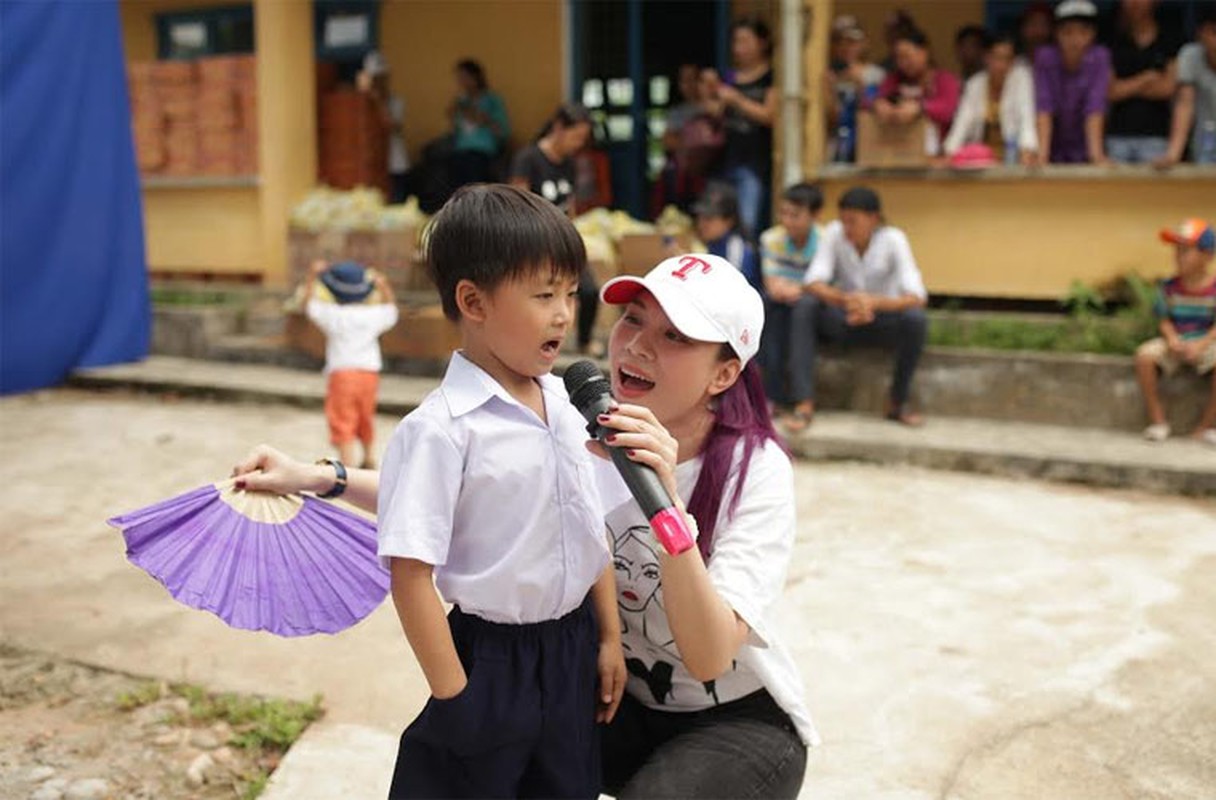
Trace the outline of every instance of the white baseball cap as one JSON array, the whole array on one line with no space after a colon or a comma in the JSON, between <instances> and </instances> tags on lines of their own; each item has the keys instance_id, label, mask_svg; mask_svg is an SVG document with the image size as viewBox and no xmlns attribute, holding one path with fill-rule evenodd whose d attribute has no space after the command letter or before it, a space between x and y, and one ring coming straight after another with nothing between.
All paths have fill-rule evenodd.
<instances>
[{"instance_id":1,"label":"white baseball cap","mask_svg":"<svg viewBox=\"0 0 1216 800\"><path fill-rule=\"evenodd\" d=\"M1055 8L1055 17L1057 21L1076 20L1095 20L1098 14L1096 6L1089 0L1064 0Z\"/></svg>"},{"instance_id":2,"label":"white baseball cap","mask_svg":"<svg viewBox=\"0 0 1216 800\"><path fill-rule=\"evenodd\" d=\"M643 288L652 294L677 330L692 340L728 343L745 365L758 352L764 321L764 304L759 294L736 267L722 257L702 254L687 254L670 258L657 265L645 277L621 276L608 281L602 288L601 297L606 304L619 305L631 302Z\"/></svg>"}]
</instances>

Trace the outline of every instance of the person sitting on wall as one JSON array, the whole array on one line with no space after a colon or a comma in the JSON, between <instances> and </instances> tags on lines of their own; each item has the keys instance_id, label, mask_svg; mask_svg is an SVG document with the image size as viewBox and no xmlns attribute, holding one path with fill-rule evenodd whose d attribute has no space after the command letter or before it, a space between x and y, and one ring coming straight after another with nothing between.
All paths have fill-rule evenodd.
<instances>
[{"instance_id":1,"label":"person sitting on wall","mask_svg":"<svg viewBox=\"0 0 1216 800\"><path fill-rule=\"evenodd\" d=\"M867 187L855 187L847 191L839 200L840 219L827 225L804 280L804 290L812 300L795 306L791 322L792 350L789 380L794 413L785 425L792 434L808 427L815 409L815 362L819 342L895 349L894 377L884 412L886 419L917 427L924 419L909 408L911 383L927 337L926 291L906 234L885 222L878 193Z\"/></svg>"},{"instance_id":2,"label":"person sitting on wall","mask_svg":"<svg viewBox=\"0 0 1216 800\"><path fill-rule=\"evenodd\" d=\"M1135 357L1136 370L1151 424L1143 431L1146 439L1157 442L1167 439L1171 432L1158 391L1158 373L1171 375L1185 365L1194 368L1200 375L1211 374L1211 390L1207 405L1193 433L1195 439L1216 446L1216 278L1207 273L1216 252L1216 233L1211 225L1200 218L1185 220L1177 229L1167 229L1159 232L1162 240L1175 246L1176 275L1161 284L1155 308L1159 323L1160 336L1146 342L1138 348Z\"/></svg>"},{"instance_id":3,"label":"person sitting on wall","mask_svg":"<svg viewBox=\"0 0 1216 800\"><path fill-rule=\"evenodd\" d=\"M1090 0L1065 0L1056 7L1056 44L1039 48L1034 57L1034 72L1038 118L1039 160L1049 159L1051 163L1081 163L1110 164L1105 152L1103 133L1108 91L1112 71L1110 52L1096 42L1097 9Z\"/></svg>"}]
</instances>

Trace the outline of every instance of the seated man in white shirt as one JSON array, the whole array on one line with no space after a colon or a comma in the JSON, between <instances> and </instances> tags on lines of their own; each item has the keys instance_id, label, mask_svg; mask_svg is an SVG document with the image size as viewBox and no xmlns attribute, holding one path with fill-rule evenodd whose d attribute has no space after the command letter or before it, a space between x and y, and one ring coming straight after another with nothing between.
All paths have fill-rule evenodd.
<instances>
[{"instance_id":1,"label":"seated man in white shirt","mask_svg":"<svg viewBox=\"0 0 1216 800\"><path fill-rule=\"evenodd\" d=\"M879 196L867 187L855 187L844 194L839 203L840 219L828 225L804 279L805 298L795 308L791 325L792 356L790 382L795 408L787 427L794 433L808 426L814 413L814 370L818 344L822 341L850 345L895 349L894 377L885 411L886 418L913 426L923 423L921 417L910 410L908 403L912 378L926 340L927 322L924 310L928 296L905 233L884 223Z\"/></svg>"}]
</instances>

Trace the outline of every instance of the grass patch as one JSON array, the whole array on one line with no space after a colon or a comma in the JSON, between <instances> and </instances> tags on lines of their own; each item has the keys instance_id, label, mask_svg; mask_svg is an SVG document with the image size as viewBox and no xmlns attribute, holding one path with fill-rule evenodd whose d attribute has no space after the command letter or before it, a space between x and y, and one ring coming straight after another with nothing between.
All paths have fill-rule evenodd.
<instances>
[{"instance_id":1,"label":"grass patch","mask_svg":"<svg viewBox=\"0 0 1216 800\"><path fill-rule=\"evenodd\" d=\"M175 684L170 688L175 694L184 698L190 703L190 717L192 721L204 723L224 721L233 727L234 734L230 744L237 747L285 752L310 723L320 718L322 712L320 695L308 703L286 700L268 699L230 694L211 694L199 687L187 684Z\"/></svg>"},{"instance_id":2,"label":"grass patch","mask_svg":"<svg viewBox=\"0 0 1216 800\"><path fill-rule=\"evenodd\" d=\"M177 723L184 726L206 725L223 721L232 729L232 735L225 744L246 751L255 767L240 774L237 789L240 797L250 800L260 795L282 756L311 723L323 716L322 697L318 694L309 702L273 699L229 693L211 693L199 686L182 683L168 684L156 681L149 681L118 695L114 703L121 711L131 711L169 697L180 697L188 702L188 712L178 717Z\"/></svg>"},{"instance_id":3,"label":"grass patch","mask_svg":"<svg viewBox=\"0 0 1216 800\"><path fill-rule=\"evenodd\" d=\"M1157 322L1152 310L1157 287L1135 275L1128 275L1103 291L1076 282L1061 304L1069 312L1057 318L1033 320L1022 317L968 317L951 308L933 314L928 334L928 344L936 346L1021 351L1085 353L1116 355L1131 355L1142 342L1157 335Z\"/></svg>"},{"instance_id":4,"label":"grass patch","mask_svg":"<svg viewBox=\"0 0 1216 800\"><path fill-rule=\"evenodd\" d=\"M157 681L148 681L128 692L122 692L116 698L115 704L120 711L131 711L160 699L163 695L163 686Z\"/></svg>"},{"instance_id":5,"label":"grass patch","mask_svg":"<svg viewBox=\"0 0 1216 800\"><path fill-rule=\"evenodd\" d=\"M175 286L152 286L150 290L151 301L154 305L169 306L224 306L239 305L244 301L244 297L239 293L220 289L190 288Z\"/></svg>"}]
</instances>

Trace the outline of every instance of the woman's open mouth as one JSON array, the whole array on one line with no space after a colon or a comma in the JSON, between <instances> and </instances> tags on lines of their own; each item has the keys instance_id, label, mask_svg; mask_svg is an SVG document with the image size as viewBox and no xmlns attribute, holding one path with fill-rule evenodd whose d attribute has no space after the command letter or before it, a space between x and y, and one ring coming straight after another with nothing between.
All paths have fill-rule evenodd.
<instances>
[{"instance_id":1,"label":"woman's open mouth","mask_svg":"<svg viewBox=\"0 0 1216 800\"><path fill-rule=\"evenodd\" d=\"M655 387L655 383L644 376L631 371L621 366L617 371L617 376L618 384L622 392L627 393L635 394L647 392L651 390Z\"/></svg>"}]
</instances>

